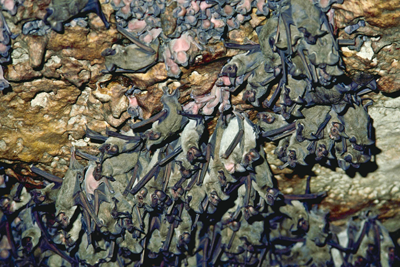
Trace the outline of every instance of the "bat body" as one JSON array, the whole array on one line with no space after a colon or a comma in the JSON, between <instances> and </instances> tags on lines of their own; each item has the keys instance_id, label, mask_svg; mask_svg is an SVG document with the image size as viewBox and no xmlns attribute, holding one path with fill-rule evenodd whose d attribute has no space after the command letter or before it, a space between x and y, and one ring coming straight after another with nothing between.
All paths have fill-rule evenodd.
<instances>
[{"instance_id":1,"label":"bat body","mask_svg":"<svg viewBox=\"0 0 400 267\"><path fill-rule=\"evenodd\" d=\"M131 44L127 46L124 46L116 44L111 48L108 48L101 53L105 58L105 63L106 71L111 72L144 72L154 65L158 61L158 56L159 42L156 38L150 45L151 49L156 52L149 54L149 51L144 51L141 47L136 44Z\"/></svg>"},{"instance_id":2,"label":"bat body","mask_svg":"<svg viewBox=\"0 0 400 267\"><path fill-rule=\"evenodd\" d=\"M178 113L183 110L182 109L181 105L178 101L179 95L179 90L177 89L170 95L165 87L163 96L161 97L161 101L163 104L163 110L167 111L165 117L153 123L152 128L144 133L147 137L147 144L146 144L148 151L154 145L160 144L169 137L172 136L181 130L188 123L188 119Z\"/></svg>"},{"instance_id":3,"label":"bat body","mask_svg":"<svg viewBox=\"0 0 400 267\"><path fill-rule=\"evenodd\" d=\"M58 32L63 32L63 23L80 14L90 12L95 12L102 20L107 30L110 26L101 10L101 6L98 0L75 0L71 1L63 0L53 0L50 5L44 18L44 22L52 27L52 29Z\"/></svg>"}]
</instances>

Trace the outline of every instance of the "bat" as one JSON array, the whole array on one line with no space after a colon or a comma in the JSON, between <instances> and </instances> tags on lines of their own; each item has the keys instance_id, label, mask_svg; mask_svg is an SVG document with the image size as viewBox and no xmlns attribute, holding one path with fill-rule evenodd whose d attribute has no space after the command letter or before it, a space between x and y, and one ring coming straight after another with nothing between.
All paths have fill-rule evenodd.
<instances>
[{"instance_id":1,"label":"bat","mask_svg":"<svg viewBox=\"0 0 400 267\"><path fill-rule=\"evenodd\" d=\"M58 33L62 33L64 29L63 23L80 14L92 12L96 13L100 17L104 24L107 29L109 29L110 25L106 19L104 14L101 9L101 6L98 0L76 0L72 1L58 0L53 0L50 5L45 16L44 15L43 21Z\"/></svg>"}]
</instances>

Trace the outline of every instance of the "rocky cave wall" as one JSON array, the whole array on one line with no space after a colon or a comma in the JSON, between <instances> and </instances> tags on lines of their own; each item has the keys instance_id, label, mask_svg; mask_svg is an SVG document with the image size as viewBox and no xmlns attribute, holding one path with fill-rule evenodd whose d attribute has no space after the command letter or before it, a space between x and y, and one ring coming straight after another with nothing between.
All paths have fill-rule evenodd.
<instances>
[{"instance_id":1,"label":"rocky cave wall","mask_svg":"<svg viewBox=\"0 0 400 267\"><path fill-rule=\"evenodd\" d=\"M209 43L195 60L194 64L186 68L180 67L182 74L180 78L169 78L164 62L159 62L143 73L103 74L105 60L101 52L123 38L116 29L111 3L102 4L103 11L112 27L107 30L96 14L87 14L87 27L82 27L72 21L63 34L52 31L45 35L24 35L21 27L28 21L43 19L50 0L26 0L15 16L3 12L11 31L19 36L12 41L11 62L3 66L5 79L10 83L10 87L3 90L0 96L0 160L6 168L6 174L29 183L34 187L40 185L41 178L29 172L29 165L33 164L62 178L68 167L71 146L75 146L88 153L96 153L98 146L85 137L85 125L98 132L104 133L106 128L128 130L130 117L127 112L128 100L124 93L133 85L142 90L142 94L137 97L146 119L161 110L162 86L168 84L173 88L179 88L181 93L180 102L184 104L190 100L190 95L201 95L210 91L222 67L230 57L243 51L225 48L222 41ZM311 187L313 191L327 191L328 195L320 205L324 208L330 208L332 220L339 220L366 208L374 210L383 218L393 218L399 215L400 189L400 178L397 173L400 166L400 100L397 96L400 88L400 80L397 75L400 71L399 58L399 37L400 14L398 10L400 1L364 0L345 0L343 4L333 4L335 30L339 39L358 38L355 49L342 48L347 74L356 79L360 79L368 73L376 76L379 91L368 94L375 102L369 109L375 131L376 150L371 162L358 169L345 172L338 168L330 169L317 164L313 168L277 169L282 164L273 153L276 143L266 143L267 158L283 193L304 193L306 176L312 173ZM256 26L264 24L265 17L253 13L251 20L228 33L229 41L241 44L257 42ZM252 107L245 103L241 93L232 96L232 103L238 110L248 110ZM360 21L365 21L365 25L350 35L345 30L347 26L356 24ZM390 229L390 219L387 224ZM213 127L213 122L208 126Z\"/></svg>"}]
</instances>

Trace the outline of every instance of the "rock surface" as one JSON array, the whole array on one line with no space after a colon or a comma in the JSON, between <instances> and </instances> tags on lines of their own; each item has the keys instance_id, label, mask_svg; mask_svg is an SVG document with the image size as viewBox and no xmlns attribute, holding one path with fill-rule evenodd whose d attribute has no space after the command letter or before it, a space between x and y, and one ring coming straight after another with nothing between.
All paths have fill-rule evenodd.
<instances>
[{"instance_id":1,"label":"rock surface","mask_svg":"<svg viewBox=\"0 0 400 267\"><path fill-rule=\"evenodd\" d=\"M400 19L398 9L400 5L400 1L391 1L371 0L365 1L349 0L340 5L334 5L335 13L336 29L339 30L339 38L357 38L364 39L364 43L357 50L343 49L344 60L346 65L346 69L352 76L356 76L361 73L367 73L379 77L378 82L379 89L383 92L390 93L394 93L400 89L400 81L398 75L400 68L398 63L399 53L399 46L397 43L399 36L398 28ZM360 21L365 21L365 26L358 29L350 35L344 31L346 26L356 24Z\"/></svg>"},{"instance_id":2,"label":"rock surface","mask_svg":"<svg viewBox=\"0 0 400 267\"><path fill-rule=\"evenodd\" d=\"M4 67L5 77L10 83L11 87L4 90L0 98L0 160L8 166L35 164L52 173L62 177L67 169L71 146L76 146L86 152L94 151L98 145L90 142L84 135L85 125L94 130L105 134L106 127L113 129L128 129L129 116L127 112L128 100L124 94L133 84L143 91L137 97L146 119L161 109L162 85L173 83L173 87L181 91L181 105L190 100L190 94L202 95L210 91L227 59L241 51L226 49L221 41L209 44L195 59L194 64L187 68L181 67L182 75L180 79L169 78L164 63L157 63L144 73L106 75L101 72L105 67L101 52L123 38L113 26L107 31L94 13L88 16L89 28L73 25L65 28L65 33L61 34L52 31L46 36L22 35L21 30L24 21L42 18L50 1L25 1L15 17L6 15L6 19L13 33L21 33L12 43L12 62ZM364 0L345 0L343 4L334 4L336 30L340 39L360 37L366 39L358 51L347 48L342 49L347 72L353 77L360 79L369 75L377 76L380 92L368 94L376 102L368 109L375 129L377 153L371 162L354 173L346 173L338 169L331 169L317 165L313 167L314 176L311 185L312 191L328 191L328 196L321 205L330 209L334 220L338 220L365 208L370 208L380 213L383 218L390 218L400 211L400 178L397 174L400 166L400 101L394 93L400 89L400 70L398 48L400 14L397 8L400 1ZM266 144L269 162L278 179L279 187L284 193L304 193L305 180L301 170L293 171L289 169L280 170L276 167L282 164L273 154L274 144ZM237 43L258 42L255 27L264 23L263 17L253 14L251 20L229 34L230 41ZM345 32L345 27L364 19L365 25L350 35ZM239 109L247 109L251 106L244 104L240 96L233 96L232 103ZM103 4L104 11L109 19L112 11L111 4Z\"/></svg>"}]
</instances>

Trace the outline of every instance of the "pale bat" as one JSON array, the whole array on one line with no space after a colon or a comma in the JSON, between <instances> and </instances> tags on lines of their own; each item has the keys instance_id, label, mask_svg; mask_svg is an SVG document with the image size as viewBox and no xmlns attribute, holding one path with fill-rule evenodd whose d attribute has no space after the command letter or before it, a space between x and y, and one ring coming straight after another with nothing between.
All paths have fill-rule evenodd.
<instances>
[{"instance_id":1,"label":"pale bat","mask_svg":"<svg viewBox=\"0 0 400 267\"><path fill-rule=\"evenodd\" d=\"M32 201L37 205L48 205L54 203L57 199L59 188L55 188L55 183L49 183L45 188L39 189L35 189L30 192L32 196Z\"/></svg>"},{"instance_id":2,"label":"pale bat","mask_svg":"<svg viewBox=\"0 0 400 267\"><path fill-rule=\"evenodd\" d=\"M358 104L354 103L353 106L348 108L347 112L340 117L341 121L345 128L345 131L351 143L353 148L360 151L362 150L364 146L369 146L373 144L371 129L372 128L371 123L371 119L367 112L367 105Z\"/></svg>"},{"instance_id":3,"label":"pale bat","mask_svg":"<svg viewBox=\"0 0 400 267\"><path fill-rule=\"evenodd\" d=\"M326 266L333 263L330 251L330 246L326 243L328 243L329 234L328 229L327 213L323 212L319 210L313 209L308 215L308 225L303 225L308 227L307 232L303 240L299 239L292 248L289 254L280 254L280 260L286 264L302 263L301 264L313 263L317 266Z\"/></svg>"},{"instance_id":4,"label":"pale bat","mask_svg":"<svg viewBox=\"0 0 400 267\"><path fill-rule=\"evenodd\" d=\"M170 43L169 44L170 50L172 54L172 57L176 63L185 67L187 67L189 63L191 63L192 60L190 55L192 50L193 50L192 43L199 50L203 50L203 47L194 40L194 32L190 31L185 31L180 37L176 39L172 39Z\"/></svg>"},{"instance_id":5,"label":"pale bat","mask_svg":"<svg viewBox=\"0 0 400 267\"><path fill-rule=\"evenodd\" d=\"M275 195L274 194L278 189L274 189L273 176L271 170L267 161L265 152L261 146L259 150L260 152L260 162L254 167L255 173L251 175L254 176L252 183L253 188L257 191L261 198L265 200L268 205L273 205L275 198L274 200Z\"/></svg>"},{"instance_id":6,"label":"pale bat","mask_svg":"<svg viewBox=\"0 0 400 267\"><path fill-rule=\"evenodd\" d=\"M102 261L107 257L109 252L105 247L105 243L104 239L101 239L98 243L99 247L100 247L99 251L95 251L95 249L93 246L89 246L89 241L87 235L83 235L76 254L76 257L82 262L92 266L96 264L98 264Z\"/></svg>"},{"instance_id":7,"label":"pale bat","mask_svg":"<svg viewBox=\"0 0 400 267\"><path fill-rule=\"evenodd\" d=\"M80 232L82 228L82 214L79 214L77 218L73 223L72 227L68 230L70 231L66 231L63 229L59 230L56 235L54 235L52 240L57 244L60 245L64 245L71 248L75 246L80 236Z\"/></svg>"},{"instance_id":8,"label":"pale bat","mask_svg":"<svg viewBox=\"0 0 400 267\"><path fill-rule=\"evenodd\" d=\"M224 86L237 87L237 78L243 80L245 75L255 70L258 66L264 62L264 58L262 52L258 46L258 49L253 51L251 50L244 54L240 54L233 57L222 69L219 75L220 79L222 79Z\"/></svg>"},{"instance_id":9,"label":"pale bat","mask_svg":"<svg viewBox=\"0 0 400 267\"><path fill-rule=\"evenodd\" d=\"M32 197L28 192L24 184L16 182L13 186L10 192L10 193L5 195L0 198L0 208L4 213L8 215L15 214L24 207L31 201Z\"/></svg>"},{"instance_id":10,"label":"pale bat","mask_svg":"<svg viewBox=\"0 0 400 267\"><path fill-rule=\"evenodd\" d=\"M200 148L200 140L204 132L205 128L204 122L201 118L200 120L189 120L188 124L185 127L181 134L181 144L183 152L182 152L186 157L186 158L190 163L194 163L202 154Z\"/></svg>"},{"instance_id":11,"label":"pale bat","mask_svg":"<svg viewBox=\"0 0 400 267\"><path fill-rule=\"evenodd\" d=\"M20 221L21 229L20 227L21 235L21 243L22 245L18 250L24 253L29 254L33 252L39 244L40 239L42 234L40 229L38 225L34 222L32 208L27 208L20 212L18 216L20 218L21 222Z\"/></svg>"},{"instance_id":12,"label":"pale bat","mask_svg":"<svg viewBox=\"0 0 400 267\"><path fill-rule=\"evenodd\" d=\"M305 139L310 140L322 139L323 137L324 130L330 120L332 116L329 113L332 107L328 106L314 106L303 110L304 118L296 120L296 139L300 142L304 141Z\"/></svg>"},{"instance_id":13,"label":"pale bat","mask_svg":"<svg viewBox=\"0 0 400 267\"><path fill-rule=\"evenodd\" d=\"M103 160L101 164L101 171L99 174L96 169L95 176L99 180L102 176L109 178L121 174L129 172L130 170L134 168L137 162L140 155L141 141L131 143L121 139L113 137L109 137L105 143L100 148L103 154Z\"/></svg>"},{"instance_id":14,"label":"pale bat","mask_svg":"<svg viewBox=\"0 0 400 267\"><path fill-rule=\"evenodd\" d=\"M249 77L248 77L246 89L243 93L242 99L250 103L254 106L258 107L262 104L259 100L267 93L270 88L269 84L280 74L280 68L273 68L270 64L272 63L267 60L263 60L251 73Z\"/></svg>"},{"instance_id":15,"label":"pale bat","mask_svg":"<svg viewBox=\"0 0 400 267\"><path fill-rule=\"evenodd\" d=\"M145 187L148 182L155 176L159 173L160 167L159 165L160 149L157 149L152 156L151 159L146 159L145 157L141 157L139 158L139 162L142 166L142 170L143 170L138 177L133 177L131 178L135 180L132 184L130 181L129 185L133 184L133 188L127 188L127 190L129 190L131 194L136 195L139 191L140 190ZM147 194L150 199L146 204L151 205L151 194ZM153 184L155 184L154 181Z\"/></svg>"},{"instance_id":16,"label":"pale bat","mask_svg":"<svg viewBox=\"0 0 400 267\"><path fill-rule=\"evenodd\" d=\"M134 43L126 46L116 44L111 48L107 48L100 54L105 57L105 64L106 70L102 72L144 72L157 63L159 52L159 48L160 44L158 38L156 37L147 45L143 43L122 27L118 27L118 30L126 36L130 40Z\"/></svg>"},{"instance_id":17,"label":"pale bat","mask_svg":"<svg viewBox=\"0 0 400 267\"><path fill-rule=\"evenodd\" d=\"M309 164L305 161L306 157L310 154L310 152L307 148L311 142L307 141L300 142L297 140L295 135L291 135L293 136L290 136L289 143L287 149L287 157L284 165L278 167L281 169L285 168L285 167L289 166L293 168L298 164L303 165L307 165Z\"/></svg>"},{"instance_id":18,"label":"pale bat","mask_svg":"<svg viewBox=\"0 0 400 267\"><path fill-rule=\"evenodd\" d=\"M246 249L249 242L252 246L258 246L262 245L261 241L261 237L264 230L264 225L263 221L254 221L253 223L249 223L245 220L241 220L237 223L240 223L240 227L233 229L229 227L224 228L221 232L222 239L222 243L226 244L223 250L227 255L224 257L228 257L233 254L235 255L239 255L244 253L246 259L248 257ZM255 258L247 263L249 264L251 263L255 264L257 259Z\"/></svg>"},{"instance_id":19,"label":"pale bat","mask_svg":"<svg viewBox=\"0 0 400 267\"><path fill-rule=\"evenodd\" d=\"M163 88L164 93L161 98L161 102L163 103L163 112L165 112L165 117L161 119L154 122L151 129L145 132L145 136L147 137L147 141L146 146L149 151L153 145L159 145L168 138L172 136L183 129L188 122L187 118L179 114L178 112L182 111L181 105L178 101L180 93L179 94L179 89L175 89L175 91L171 94L168 93L168 87Z\"/></svg>"},{"instance_id":20,"label":"pale bat","mask_svg":"<svg viewBox=\"0 0 400 267\"><path fill-rule=\"evenodd\" d=\"M303 237L305 233L309 230L309 215L303 204L299 201L295 200L290 203L279 208L279 213L284 214L283 218L278 225L276 225L271 229L270 236L271 240L282 237L289 238Z\"/></svg>"},{"instance_id":21,"label":"pale bat","mask_svg":"<svg viewBox=\"0 0 400 267\"><path fill-rule=\"evenodd\" d=\"M88 227L87 230L90 234L90 221L93 219L98 226L102 226L102 223L98 218L95 213L93 208L88 201L87 196L82 190L80 185L84 178L84 167L76 160L75 155L75 149L72 147L71 154L70 167L67 172L65 176L61 187L58 194L57 200L55 205L56 209L56 221L60 223L64 228L68 227L70 220L75 212L76 208L78 205L83 209L85 217L86 226Z\"/></svg>"},{"instance_id":22,"label":"pale bat","mask_svg":"<svg viewBox=\"0 0 400 267\"><path fill-rule=\"evenodd\" d=\"M259 159L259 152L257 151L256 138L258 134L257 130L254 124L243 114L236 113L236 119L231 120L228 125L222 136L222 140L218 155L221 159L221 161L225 168L230 173L243 172L247 169L252 170L252 163Z\"/></svg>"}]
</instances>

